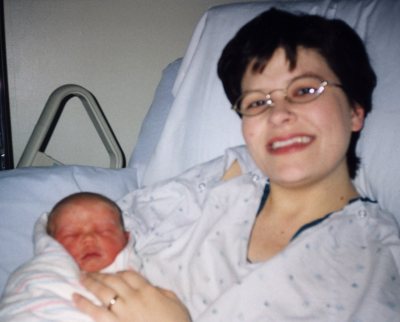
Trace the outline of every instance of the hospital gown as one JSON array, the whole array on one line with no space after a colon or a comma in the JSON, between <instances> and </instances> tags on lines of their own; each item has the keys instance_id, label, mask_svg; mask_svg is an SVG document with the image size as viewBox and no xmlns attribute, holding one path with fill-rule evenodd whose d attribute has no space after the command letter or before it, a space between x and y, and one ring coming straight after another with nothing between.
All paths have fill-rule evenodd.
<instances>
[{"instance_id":1,"label":"hospital gown","mask_svg":"<svg viewBox=\"0 0 400 322\"><path fill-rule=\"evenodd\" d=\"M62 246L62 245L46 234L47 214L43 214L36 223L34 232L35 250L35 257L20 267L10 276L0 302L0 322L10 321L15 322L51 321L86 322L94 321L88 316L80 312L74 305L72 301L72 293L80 293L100 305L98 300L81 285L79 281L80 272L77 264ZM130 238L128 244L117 256L113 263L102 271L107 272L114 272L127 269L138 269L140 262L133 249L134 239Z\"/></svg>"},{"instance_id":2,"label":"hospital gown","mask_svg":"<svg viewBox=\"0 0 400 322\"><path fill-rule=\"evenodd\" d=\"M136 250L142 259L141 270L150 281L158 286L173 290L188 307L195 322L319 321L350 321L355 322L400 321L400 252L399 229L391 215L381 210L377 203L363 198L355 199L340 211L328 215L319 223L302 230L281 253L264 262L252 263L247 259L247 249L252 227L258 211L264 190L269 182L254 165L244 147L228 150L225 156L190 170L179 177L133 192L119 202L125 213L134 223L131 228L137 239ZM244 174L227 181L221 180L224 172L237 159Z\"/></svg>"}]
</instances>

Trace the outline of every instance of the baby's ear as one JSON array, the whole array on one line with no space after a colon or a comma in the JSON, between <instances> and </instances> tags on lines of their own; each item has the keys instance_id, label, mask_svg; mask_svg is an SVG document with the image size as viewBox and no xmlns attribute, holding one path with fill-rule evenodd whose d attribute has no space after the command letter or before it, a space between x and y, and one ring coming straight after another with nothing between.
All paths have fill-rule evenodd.
<instances>
[{"instance_id":1,"label":"baby's ear","mask_svg":"<svg viewBox=\"0 0 400 322\"><path fill-rule=\"evenodd\" d=\"M125 239L128 241L130 237L130 232L126 231L124 231Z\"/></svg>"}]
</instances>

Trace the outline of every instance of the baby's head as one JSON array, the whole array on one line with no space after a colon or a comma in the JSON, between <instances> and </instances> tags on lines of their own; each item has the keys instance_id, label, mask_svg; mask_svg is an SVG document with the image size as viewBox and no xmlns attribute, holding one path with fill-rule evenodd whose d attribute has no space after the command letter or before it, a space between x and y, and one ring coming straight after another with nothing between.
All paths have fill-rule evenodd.
<instances>
[{"instance_id":1,"label":"baby's head","mask_svg":"<svg viewBox=\"0 0 400 322\"><path fill-rule=\"evenodd\" d=\"M103 195L87 192L79 192L66 197L57 203L49 213L47 227L47 233L59 242L70 254L75 259L81 270L88 272L96 272L110 265L121 250L125 247L129 238L129 234L125 229L121 211L117 204Z\"/></svg>"}]
</instances>

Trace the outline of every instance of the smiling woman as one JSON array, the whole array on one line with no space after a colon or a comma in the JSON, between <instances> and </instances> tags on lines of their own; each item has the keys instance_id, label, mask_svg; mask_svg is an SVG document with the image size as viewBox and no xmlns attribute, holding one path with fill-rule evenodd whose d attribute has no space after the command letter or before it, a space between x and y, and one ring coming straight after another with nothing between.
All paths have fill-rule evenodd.
<instances>
[{"instance_id":1,"label":"smiling woman","mask_svg":"<svg viewBox=\"0 0 400 322\"><path fill-rule=\"evenodd\" d=\"M257 219L249 247L249 258L259 261L271 257L283 249L302 226L327 214L341 209L352 199L356 198L358 194L352 183L349 175L345 156L348 148L352 131L359 131L363 123L363 113L361 107L352 108L344 92L338 87L330 87L321 95L309 97L304 101L295 102L276 96L273 106L256 116L243 116L242 123L244 137L249 151L259 168L269 177L270 191L268 199ZM340 83L335 74L330 70L322 56L312 49L298 48L296 67L290 70L285 51L278 47L262 71L254 73L251 63L243 76L242 87L245 92L262 88L271 89L275 86L285 87L312 74L318 75L320 79L328 79ZM279 238L275 236L274 232L284 230L288 232ZM311 89L303 86L301 92L307 92ZM317 79L317 89L321 82Z\"/></svg>"}]
</instances>

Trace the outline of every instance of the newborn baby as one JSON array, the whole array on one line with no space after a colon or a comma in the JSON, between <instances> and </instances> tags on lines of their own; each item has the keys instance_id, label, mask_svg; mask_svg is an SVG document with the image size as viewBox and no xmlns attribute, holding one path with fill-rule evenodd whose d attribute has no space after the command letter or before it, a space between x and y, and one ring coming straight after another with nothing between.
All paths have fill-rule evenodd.
<instances>
[{"instance_id":1,"label":"newborn baby","mask_svg":"<svg viewBox=\"0 0 400 322\"><path fill-rule=\"evenodd\" d=\"M49 213L43 213L36 223L34 234L35 256L29 261L18 268L10 277L0 301L0 321L75 321L85 322L93 320L76 309L72 301L72 293L79 293L88 297L96 303L100 304L96 298L87 292L80 282L80 275L82 271L89 272L114 272L131 269L139 270L140 262L133 246L134 241L125 229L124 221L120 209L116 203L102 195L89 192L81 192L66 197L57 203Z\"/></svg>"},{"instance_id":2,"label":"newborn baby","mask_svg":"<svg viewBox=\"0 0 400 322\"><path fill-rule=\"evenodd\" d=\"M125 230L124 223L121 211L117 204L104 196L97 194L84 192L71 195L63 199L55 205L48 218L47 229L47 233L58 241L76 261L82 271L91 272L99 271L112 263L117 255L127 244L129 237L129 233Z\"/></svg>"}]
</instances>

